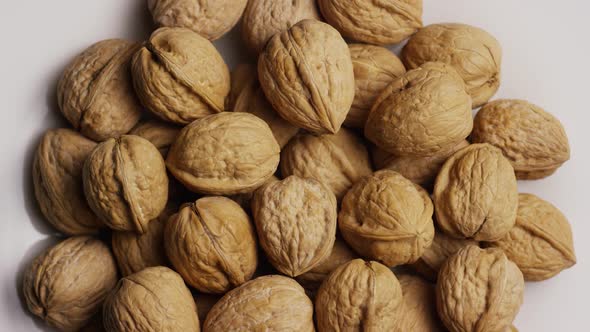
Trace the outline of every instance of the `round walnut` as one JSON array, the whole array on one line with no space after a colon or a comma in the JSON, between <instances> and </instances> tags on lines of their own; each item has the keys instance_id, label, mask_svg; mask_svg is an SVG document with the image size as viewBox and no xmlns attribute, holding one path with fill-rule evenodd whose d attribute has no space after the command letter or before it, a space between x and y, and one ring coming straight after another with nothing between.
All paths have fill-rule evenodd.
<instances>
[{"instance_id":1,"label":"round walnut","mask_svg":"<svg viewBox=\"0 0 590 332\"><path fill-rule=\"evenodd\" d=\"M249 113L224 112L219 114L212 115L195 122L183 128L168 154L166 163L170 172L189 189L196 192L215 195L228 195L251 192L266 182L276 171L280 157L280 148L267 124L259 118Z\"/></svg>"},{"instance_id":2,"label":"round walnut","mask_svg":"<svg viewBox=\"0 0 590 332\"><path fill-rule=\"evenodd\" d=\"M470 238L480 241L491 241L498 240L508 233L515 223L518 204L518 198L517 183L513 168L500 150L488 144L473 144L459 151L446 161L436 180L433 194L433 198L436 209L437 222L443 231L456 238Z\"/></svg>"},{"instance_id":3,"label":"round walnut","mask_svg":"<svg viewBox=\"0 0 590 332\"><path fill-rule=\"evenodd\" d=\"M184 125L205 116L223 111L225 99L230 89L230 79L229 70L223 59L214 46L208 40L189 30L181 28L160 28L153 33L147 43L135 54L132 64L133 80L137 94L146 108L163 120Z\"/></svg>"},{"instance_id":4,"label":"round walnut","mask_svg":"<svg viewBox=\"0 0 590 332\"><path fill-rule=\"evenodd\" d=\"M93 210L110 229L122 231L134 231L138 233L145 233L149 222L159 216L166 206L168 195L168 180L164 161L160 153L152 143L138 136L124 135L117 139L110 139L98 145L89 156L84 165L83 174L84 191L89 204Z\"/></svg>"},{"instance_id":5,"label":"round walnut","mask_svg":"<svg viewBox=\"0 0 590 332\"><path fill-rule=\"evenodd\" d=\"M346 37L371 44L385 45L399 43L416 32L422 25L423 0L417 0L366 1L361 0L318 0L321 11L326 20Z\"/></svg>"},{"instance_id":6,"label":"round walnut","mask_svg":"<svg viewBox=\"0 0 590 332\"><path fill-rule=\"evenodd\" d=\"M161 152L162 156L166 156L170 147L178 135L181 129L180 127L164 122L156 120L150 120L138 123L128 134L139 136L149 141Z\"/></svg>"},{"instance_id":7,"label":"round walnut","mask_svg":"<svg viewBox=\"0 0 590 332\"><path fill-rule=\"evenodd\" d=\"M498 241L489 243L490 246L502 249L510 260L518 266L527 281L540 281L548 279L556 275L563 270L576 264L571 227L564 215L553 205L531 194L519 194L519 205L516 220L516 224L505 237Z\"/></svg>"},{"instance_id":8,"label":"round walnut","mask_svg":"<svg viewBox=\"0 0 590 332\"><path fill-rule=\"evenodd\" d=\"M523 100L497 100L487 104L480 110L475 118L472 139L474 143L488 143L500 148L514 168L518 179L529 180L544 178L552 174L564 163L570 158L570 149L568 139L564 129L559 120L539 107Z\"/></svg>"},{"instance_id":9,"label":"round walnut","mask_svg":"<svg viewBox=\"0 0 590 332\"><path fill-rule=\"evenodd\" d=\"M383 170L366 177L357 182L344 198L338 219L339 228L345 240L353 249L364 257L379 261L390 267L415 262L431 244L434 236L433 213L433 205L427 192L417 185L406 179L398 173L388 170Z\"/></svg>"},{"instance_id":10,"label":"round walnut","mask_svg":"<svg viewBox=\"0 0 590 332\"><path fill-rule=\"evenodd\" d=\"M69 238L49 249L35 259L25 273L23 283L23 291L25 300L30 311L35 315L43 319L46 323L63 331L76 331L85 326L100 309L104 299L117 282L117 270L115 261L108 247L102 242L91 237L83 236Z\"/></svg>"},{"instance_id":11,"label":"round walnut","mask_svg":"<svg viewBox=\"0 0 590 332\"><path fill-rule=\"evenodd\" d=\"M402 58L408 69L420 67L426 62L437 61L446 63L454 67L465 82L467 90L473 100L473 107L477 108L485 103L496 93L500 84L502 52L499 42L487 32L479 28L463 24L449 23L447 24L436 24L425 27L412 36L402 52Z\"/></svg>"},{"instance_id":12,"label":"round walnut","mask_svg":"<svg viewBox=\"0 0 590 332\"><path fill-rule=\"evenodd\" d=\"M383 265L373 261L369 262L361 259L356 259L338 267L322 284L315 299L315 312L319 331L393 331L400 321L402 309L402 290L396 277L390 269Z\"/></svg>"},{"instance_id":13,"label":"round walnut","mask_svg":"<svg viewBox=\"0 0 590 332\"><path fill-rule=\"evenodd\" d=\"M255 222L260 244L270 262L278 271L292 277L298 276L310 270L320 264L325 258L329 256L335 240L337 219L337 203L334 194L325 186L316 180L290 176L284 180L269 183L255 192L252 204L252 212Z\"/></svg>"},{"instance_id":14,"label":"round walnut","mask_svg":"<svg viewBox=\"0 0 590 332\"><path fill-rule=\"evenodd\" d=\"M271 38L264 51L260 55L258 61L258 70L261 86L270 103L282 117L294 125L316 134L337 133L345 119L354 99L355 87L353 67L348 46L337 31L329 25L315 20L303 20L286 31L278 34Z\"/></svg>"},{"instance_id":15,"label":"round walnut","mask_svg":"<svg viewBox=\"0 0 590 332\"><path fill-rule=\"evenodd\" d=\"M473 126L473 121L471 109L471 99L465 90L464 82L454 69L448 65L440 63L427 63L421 67L410 71L392 82L381 94L375 103L368 117L364 131L367 138L381 148L398 156L412 155L427 156L441 151L450 149L458 144L470 134Z\"/></svg>"},{"instance_id":16,"label":"round walnut","mask_svg":"<svg viewBox=\"0 0 590 332\"><path fill-rule=\"evenodd\" d=\"M507 259L501 249L481 249L475 246L467 246L448 259L440 270L436 289L438 313L447 328L451 331L479 331L502 332L507 331L516 316L523 301L524 289L524 282L522 274L514 263Z\"/></svg>"},{"instance_id":17,"label":"round walnut","mask_svg":"<svg viewBox=\"0 0 590 332\"><path fill-rule=\"evenodd\" d=\"M309 134L300 135L293 138L281 153L280 169L283 176L295 175L305 178L314 178L329 187L339 201L343 198L346 193L359 179L372 173L370 158L362 139L352 132L343 128L337 134L317 136Z\"/></svg>"},{"instance_id":18,"label":"round walnut","mask_svg":"<svg viewBox=\"0 0 590 332\"><path fill-rule=\"evenodd\" d=\"M438 316L436 306L436 295L434 285L427 282L418 277L410 275L402 275L398 277L403 293L403 302L401 318L399 323L394 331L403 332L441 332L446 331L443 326Z\"/></svg>"},{"instance_id":19,"label":"round walnut","mask_svg":"<svg viewBox=\"0 0 590 332\"><path fill-rule=\"evenodd\" d=\"M283 276L273 275L257 278L229 292L218 301L209 312L202 330L209 332L220 332L233 331L237 332L260 331L311 332L315 331L313 319L313 304L306 294L303 288L294 280Z\"/></svg>"},{"instance_id":20,"label":"round walnut","mask_svg":"<svg viewBox=\"0 0 590 332\"><path fill-rule=\"evenodd\" d=\"M59 107L62 113L75 129L80 131L84 135L96 141L101 141L127 133L140 119L141 106L135 95L129 71L129 65L132 57L139 47L139 44L117 39L100 41L91 46L73 60L64 72L58 84L57 93Z\"/></svg>"},{"instance_id":21,"label":"round walnut","mask_svg":"<svg viewBox=\"0 0 590 332\"><path fill-rule=\"evenodd\" d=\"M103 320L106 330L112 332L143 332L160 331L164 332L183 331L200 331L197 308L190 291L177 273L165 267L150 267L138 273L122 278L117 284L114 290L106 299L103 308Z\"/></svg>"},{"instance_id":22,"label":"round walnut","mask_svg":"<svg viewBox=\"0 0 590 332\"><path fill-rule=\"evenodd\" d=\"M229 198L221 197L204 197L191 204L185 204L178 213L172 216L168 221L165 229L164 242L167 255L175 269L187 283L202 292L221 294L250 280L257 267L257 248L255 234L253 227L248 216L240 206Z\"/></svg>"}]
</instances>

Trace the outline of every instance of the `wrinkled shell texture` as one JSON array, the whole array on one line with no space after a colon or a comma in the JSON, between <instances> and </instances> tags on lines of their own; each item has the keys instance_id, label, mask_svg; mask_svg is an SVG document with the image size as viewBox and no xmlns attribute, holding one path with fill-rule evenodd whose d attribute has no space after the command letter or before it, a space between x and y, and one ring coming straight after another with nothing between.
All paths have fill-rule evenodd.
<instances>
[{"instance_id":1,"label":"wrinkled shell texture","mask_svg":"<svg viewBox=\"0 0 590 332\"><path fill-rule=\"evenodd\" d=\"M473 246L467 246L446 261L439 273L436 291L438 313L447 328L453 332L483 331L496 332L505 332L510 326L518 312L523 301L524 287L524 282L522 274L516 265L508 259L500 249L483 249Z\"/></svg>"},{"instance_id":2,"label":"wrinkled shell texture","mask_svg":"<svg viewBox=\"0 0 590 332\"><path fill-rule=\"evenodd\" d=\"M295 277L312 269L329 256L335 240L337 220L337 204L335 196L328 188L316 180L290 176L284 180L270 183L266 185L255 193L252 205L252 210L260 244L270 262L277 270L291 277Z\"/></svg>"},{"instance_id":3,"label":"wrinkled shell texture","mask_svg":"<svg viewBox=\"0 0 590 332\"><path fill-rule=\"evenodd\" d=\"M58 84L57 93L59 107L62 113L75 129L80 131L84 135L96 141L101 141L127 133L136 124L140 117L141 106L135 95L129 71L129 64L133 55L139 46L134 43L117 39L112 39L99 42L93 45L77 56L65 70Z\"/></svg>"},{"instance_id":4,"label":"wrinkled shell texture","mask_svg":"<svg viewBox=\"0 0 590 332\"><path fill-rule=\"evenodd\" d=\"M250 192L262 185L272 176L278 167L280 156L280 148L267 124L259 118L249 113L224 112L219 114L209 116L193 123L183 129L169 151L166 162L169 170L176 178L191 190L196 192L215 195L227 195Z\"/></svg>"},{"instance_id":5,"label":"wrinkled shell texture","mask_svg":"<svg viewBox=\"0 0 590 332\"><path fill-rule=\"evenodd\" d=\"M280 169L283 176L294 175L305 178L314 178L329 187L340 201L346 193L359 179L372 173L372 169L369 154L362 139L351 131L342 128L336 135L328 135L316 136L309 134L300 135L293 138L281 153Z\"/></svg>"},{"instance_id":6,"label":"wrinkled shell texture","mask_svg":"<svg viewBox=\"0 0 590 332\"><path fill-rule=\"evenodd\" d=\"M175 27L188 28L210 40L218 39L234 27L238 22L243 13L248 0L148 0L147 3L153 19L158 26L167 27Z\"/></svg>"},{"instance_id":7,"label":"wrinkled shell texture","mask_svg":"<svg viewBox=\"0 0 590 332\"><path fill-rule=\"evenodd\" d=\"M536 179L545 177L550 175L565 162L570 159L570 149L568 139L563 127L557 118L535 105L523 100L497 100L487 104L480 110L475 118L472 139L474 143L489 143L501 149L505 156L509 159L515 170L518 179Z\"/></svg>"},{"instance_id":8,"label":"wrinkled shell texture","mask_svg":"<svg viewBox=\"0 0 590 332\"><path fill-rule=\"evenodd\" d=\"M115 289L105 300L103 317L106 330L110 332L126 332L139 331L144 332L159 331L164 332L187 331L200 331L197 308L190 291L184 283L180 275L166 267L151 267L119 280Z\"/></svg>"},{"instance_id":9,"label":"wrinkled shell texture","mask_svg":"<svg viewBox=\"0 0 590 332\"><path fill-rule=\"evenodd\" d=\"M187 204L176 214L169 219L165 232L165 243L166 253L175 268L183 277L187 283L202 292L211 293L223 293L250 280L257 267L257 247L254 229L248 216L240 206L229 198L221 197L204 197L191 204Z\"/></svg>"},{"instance_id":10,"label":"wrinkled shell texture","mask_svg":"<svg viewBox=\"0 0 590 332\"><path fill-rule=\"evenodd\" d=\"M423 4L421 0L366 1L362 0L318 0L318 4L325 19L345 36L355 40L377 45L394 44L399 43L416 32L422 25L422 18Z\"/></svg>"},{"instance_id":11,"label":"wrinkled shell texture","mask_svg":"<svg viewBox=\"0 0 590 332\"><path fill-rule=\"evenodd\" d=\"M128 134L139 136L151 142L161 152L163 156L166 156L169 148L175 140L181 129L180 127L160 121L154 120L148 120L140 123L131 130Z\"/></svg>"},{"instance_id":12,"label":"wrinkled shell texture","mask_svg":"<svg viewBox=\"0 0 590 332\"><path fill-rule=\"evenodd\" d=\"M404 332L443 332L445 330L438 316L436 306L436 295L434 285L427 282L418 277L409 275L402 275L398 277L403 293L403 304L400 322L395 331Z\"/></svg>"},{"instance_id":13,"label":"wrinkled shell texture","mask_svg":"<svg viewBox=\"0 0 590 332\"><path fill-rule=\"evenodd\" d=\"M371 259L377 260L390 267L416 261L431 244L434 236L433 211L433 205L428 194L425 190L393 171L383 170L362 179L354 185L344 198L338 219L339 228L345 240L352 248L363 256Z\"/></svg>"},{"instance_id":14,"label":"wrinkled shell texture","mask_svg":"<svg viewBox=\"0 0 590 332\"><path fill-rule=\"evenodd\" d=\"M88 323L99 310L104 299L117 282L117 270L115 261L108 247L100 241L91 237L81 236L70 238L51 248L35 259L24 275L23 290L25 300L30 311L44 320L48 324L64 331L76 331Z\"/></svg>"},{"instance_id":15,"label":"wrinkled shell texture","mask_svg":"<svg viewBox=\"0 0 590 332\"><path fill-rule=\"evenodd\" d=\"M221 298L210 311L202 329L209 332L219 332L234 331L238 332L259 331L315 332L313 318L313 304L306 294L303 288L295 281L283 276L273 275L260 277L245 284L240 287L229 292Z\"/></svg>"},{"instance_id":16,"label":"wrinkled shell texture","mask_svg":"<svg viewBox=\"0 0 590 332\"><path fill-rule=\"evenodd\" d=\"M519 194L519 206L515 225L505 237L489 245L503 249L509 259L516 263L527 281L541 281L551 278L563 270L576 264L571 227L564 215L550 203L530 194Z\"/></svg>"},{"instance_id":17,"label":"wrinkled shell texture","mask_svg":"<svg viewBox=\"0 0 590 332\"><path fill-rule=\"evenodd\" d=\"M318 330L323 331L393 331L400 321L402 306L402 290L396 276L385 266L376 262L367 262L360 259L355 259L337 268L324 282L318 292L315 302L315 308Z\"/></svg>"},{"instance_id":18,"label":"wrinkled shell texture","mask_svg":"<svg viewBox=\"0 0 590 332\"><path fill-rule=\"evenodd\" d=\"M499 42L487 32L479 28L463 24L449 23L451 24L437 24L426 26L412 37L402 51L402 58L407 68L412 69L431 61L443 62L452 65L465 81L467 89L473 100L473 107L477 108L485 103L496 93L500 84L502 52Z\"/></svg>"},{"instance_id":19,"label":"wrinkled shell texture","mask_svg":"<svg viewBox=\"0 0 590 332\"><path fill-rule=\"evenodd\" d=\"M457 238L472 238L478 241L493 241L502 238L515 224L518 199L517 183L513 168L500 150L488 144L473 144L456 153L445 163L438 176L434 187L433 198L436 209L436 215L438 224L447 234Z\"/></svg>"},{"instance_id":20,"label":"wrinkled shell texture","mask_svg":"<svg viewBox=\"0 0 590 332\"><path fill-rule=\"evenodd\" d=\"M440 63L428 63L421 67L410 71L403 76L395 80L384 90L375 103L369 115L365 128L365 136L379 147L398 156L409 155L428 155L451 148L466 138L471 132L473 124L471 100L465 89L464 82L454 69L447 65Z\"/></svg>"},{"instance_id":21,"label":"wrinkled shell texture","mask_svg":"<svg viewBox=\"0 0 590 332\"><path fill-rule=\"evenodd\" d=\"M212 43L199 35L189 30L181 28L162 28L155 31L150 38L149 42L137 52L133 59L132 65L133 81L137 93L144 106L161 119L183 125L205 116L223 111L226 97L230 89L230 77L229 70L223 59Z\"/></svg>"},{"instance_id":22,"label":"wrinkled shell texture","mask_svg":"<svg viewBox=\"0 0 590 332\"><path fill-rule=\"evenodd\" d=\"M168 179L163 158L154 145L139 136L126 135L116 139L110 139L98 145L85 162L83 174L84 191L90 206L106 225L114 230L127 231L134 231L138 233L146 233L148 223L160 215L164 209L168 199Z\"/></svg>"},{"instance_id":23,"label":"wrinkled shell texture","mask_svg":"<svg viewBox=\"0 0 590 332\"><path fill-rule=\"evenodd\" d=\"M261 85L268 100L284 119L297 126L316 134L337 133L345 119L354 99L355 87L353 67L348 46L337 31L327 24L313 20L303 20L288 30L272 37L258 61L258 72Z\"/></svg>"},{"instance_id":24,"label":"wrinkled shell texture","mask_svg":"<svg viewBox=\"0 0 590 332\"><path fill-rule=\"evenodd\" d=\"M242 19L242 34L245 44L255 53L260 53L264 48L269 39L276 34L284 31L304 19L313 19L320 20L320 16L318 10L315 0L249 0Z\"/></svg>"}]
</instances>

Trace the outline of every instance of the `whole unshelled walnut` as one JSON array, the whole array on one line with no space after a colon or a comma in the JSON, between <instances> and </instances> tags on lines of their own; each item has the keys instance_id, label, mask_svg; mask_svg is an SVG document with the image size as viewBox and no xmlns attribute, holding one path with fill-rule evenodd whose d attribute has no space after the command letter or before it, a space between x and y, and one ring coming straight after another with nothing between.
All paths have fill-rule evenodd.
<instances>
[{"instance_id":1,"label":"whole unshelled walnut","mask_svg":"<svg viewBox=\"0 0 590 332\"><path fill-rule=\"evenodd\" d=\"M187 283L202 292L221 294L244 283L252 278L257 266L257 248L255 232L248 216L240 206L229 198L221 197L204 197L191 204L186 204L175 214L168 221L165 228L164 242L167 255L175 269Z\"/></svg>"},{"instance_id":2,"label":"whole unshelled walnut","mask_svg":"<svg viewBox=\"0 0 590 332\"><path fill-rule=\"evenodd\" d=\"M474 331L504 332L509 328L517 313L523 301L524 289L524 282L522 274L516 265L508 259L501 249L481 249L475 246L466 246L445 262L439 273L437 286L436 288L438 313L447 328L452 332L467 332Z\"/></svg>"},{"instance_id":3,"label":"whole unshelled walnut","mask_svg":"<svg viewBox=\"0 0 590 332\"><path fill-rule=\"evenodd\" d=\"M337 133L346 117L354 99L355 85L353 67L348 46L337 31L329 25L315 20L303 20L287 30L272 37L258 59L258 70L261 86L270 103L281 116L292 124L316 134Z\"/></svg>"},{"instance_id":4,"label":"whole unshelled walnut","mask_svg":"<svg viewBox=\"0 0 590 332\"><path fill-rule=\"evenodd\" d=\"M199 321L197 313L197 308L190 291L184 283L180 275L166 267L150 267L132 275L120 279L112 293L106 298L103 308L103 320L106 330L110 332L144 332L159 331L164 332L187 331L200 331Z\"/></svg>"},{"instance_id":5,"label":"whole unshelled walnut","mask_svg":"<svg viewBox=\"0 0 590 332\"><path fill-rule=\"evenodd\" d=\"M64 72L58 84L57 93L59 107L62 113L74 128L89 138L97 141L101 141L127 133L140 119L141 106L133 90L129 66L132 57L139 47L138 44L123 40L113 39L99 42L91 46L73 60Z\"/></svg>"},{"instance_id":6,"label":"whole unshelled walnut","mask_svg":"<svg viewBox=\"0 0 590 332\"><path fill-rule=\"evenodd\" d=\"M117 270L115 261L108 247L98 239L86 236L78 236L69 238L49 249L35 259L24 275L23 286L24 297L30 311L41 318L48 324L62 331L76 331L85 326L100 309L104 299L115 285L117 281Z\"/></svg>"},{"instance_id":7,"label":"whole unshelled walnut","mask_svg":"<svg viewBox=\"0 0 590 332\"><path fill-rule=\"evenodd\" d=\"M465 81L467 89L473 100L473 107L476 108L484 104L496 93L500 84L502 52L499 42L487 32L479 28L463 24L451 23L427 25L410 38L402 53L402 58L408 69L418 68L427 62L434 61L443 62L453 66Z\"/></svg>"},{"instance_id":8,"label":"whole unshelled walnut","mask_svg":"<svg viewBox=\"0 0 590 332\"><path fill-rule=\"evenodd\" d=\"M470 134L473 126L471 99L465 89L465 85L462 79L451 66L441 63L425 63L421 68L411 70L391 83L381 94L375 103L368 117L364 131L367 138L382 149L399 156L413 155L426 156L449 149L458 144Z\"/></svg>"},{"instance_id":9,"label":"whole unshelled walnut","mask_svg":"<svg viewBox=\"0 0 590 332\"><path fill-rule=\"evenodd\" d=\"M183 125L205 116L223 111L226 97L230 89L230 77L229 70L223 59L212 43L194 32L181 28L160 28L153 33L147 43L135 55L132 62L133 82L137 93L144 106L161 119Z\"/></svg>"},{"instance_id":10,"label":"whole unshelled walnut","mask_svg":"<svg viewBox=\"0 0 590 332\"><path fill-rule=\"evenodd\" d=\"M433 211L433 205L427 192L417 185L406 179L398 173L388 170L382 170L364 178L356 183L344 198L338 219L339 229L347 243L357 252L364 257L379 261L390 267L416 261L431 244L434 236Z\"/></svg>"},{"instance_id":11,"label":"whole unshelled walnut","mask_svg":"<svg viewBox=\"0 0 590 332\"><path fill-rule=\"evenodd\" d=\"M138 123L129 133L129 135L134 135L142 137L149 141L161 152L162 156L166 156L170 147L180 132L181 128L172 124L156 120L149 120L147 121Z\"/></svg>"},{"instance_id":12,"label":"whole unshelled walnut","mask_svg":"<svg viewBox=\"0 0 590 332\"><path fill-rule=\"evenodd\" d=\"M438 316L436 305L436 295L434 285L427 282L418 277L410 275L400 275L398 278L403 294L403 300L402 313L397 328L393 331L404 332L441 332L445 331L443 325Z\"/></svg>"},{"instance_id":13,"label":"whole unshelled walnut","mask_svg":"<svg viewBox=\"0 0 590 332\"><path fill-rule=\"evenodd\" d=\"M124 231L134 231L138 233L145 233L149 222L159 216L164 209L168 199L168 187L169 183L163 158L155 146L145 139L132 135L125 135L116 139L112 138L98 145L86 160L83 171L84 192L90 206L93 210L110 229Z\"/></svg>"},{"instance_id":14,"label":"whole unshelled walnut","mask_svg":"<svg viewBox=\"0 0 590 332\"><path fill-rule=\"evenodd\" d=\"M535 105L523 100L497 100L484 105L474 119L474 128L471 136L473 143L488 143L500 148L514 168L518 179L529 180L544 178L552 174L564 163L570 158L570 149L568 139L563 127L557 118Z\"/></svg>"}]
</instances>

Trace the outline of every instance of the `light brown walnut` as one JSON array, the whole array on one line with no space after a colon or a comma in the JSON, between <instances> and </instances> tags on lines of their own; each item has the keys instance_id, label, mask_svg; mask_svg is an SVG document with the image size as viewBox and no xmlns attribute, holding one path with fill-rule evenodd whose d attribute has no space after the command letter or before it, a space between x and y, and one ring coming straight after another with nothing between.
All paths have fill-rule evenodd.
<instances>
[{"instance_id":1,"label":"light brown walnut","mask_svg":"<svg viewBox=\"0 0 590 332\"><path fill-rule=\"evenodd\" d=\"M164 158L165 158L170 147L180 132L181 128L172 124L156 120L149 120L138 123L128 134L139 136L148 140L159 150Z\"/></svg>"},{"instance_id":2,"label":"light brown walnut","mask_svg":"<svg viewBox=\"0 0 590 332\"><path fill-rule=\"evenodd\" d=\"M394 331L401 332L441 332L446 331L438 316L436 305L436 299L435 286L418 277L410 275L400 275L398 278L403 294L403 303L400 323Z\"/></svg>"}]
</instances>

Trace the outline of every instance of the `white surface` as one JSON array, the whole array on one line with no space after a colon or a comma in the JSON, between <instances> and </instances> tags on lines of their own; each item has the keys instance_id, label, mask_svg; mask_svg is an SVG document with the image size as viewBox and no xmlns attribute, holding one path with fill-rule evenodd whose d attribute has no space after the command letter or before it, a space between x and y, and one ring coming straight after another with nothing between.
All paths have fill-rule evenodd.
<instances>
[{"instance_id":1,"label":"white surface","mask_svg":"<svg viewBox=\"0 0 590 332\"><path fill-rule=\"evenodd\" d=\"M489 31L499 39L504 49L503 75L501 89L496 97L525 98L540 105L557 116L565 126L572 146L572 159L552 177L541 181L520 183L520 191L534 193L552 202L564 212L573 226L578 264L555 278L541 283L527 283L525 301L515 324L522 331L587 331L590 267L588 261L590 254L590 224L587 219L590 160L588 149L590 138L588 99L590 95L588 80L590 76L588 34L590 30L588 15L590 3L584 0L547 1L543 0L425 0L425 23L446 22L462 22L479 26ZM114 37L141 39L148 36L151 26L143 0L106 0L94 1L66 0L38 1L28 0L4 1L0 7L0 98L1 103L0 138L2 157L0 208L3 217L0 226L0 331L29 331L48 330L26 312L18 294L23 270L34 256L55 241L49 235L52 231L44 222L36 206L30 178L32 157L39 138L46 128L66 125L57 110L55 96L56 82L65 65L80 51L98 40ZM229 64L234 66L245 53L235 32L217 43L225 55L232 54Z\"/></svg>"}]
</instances>

